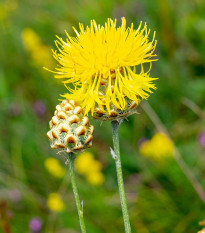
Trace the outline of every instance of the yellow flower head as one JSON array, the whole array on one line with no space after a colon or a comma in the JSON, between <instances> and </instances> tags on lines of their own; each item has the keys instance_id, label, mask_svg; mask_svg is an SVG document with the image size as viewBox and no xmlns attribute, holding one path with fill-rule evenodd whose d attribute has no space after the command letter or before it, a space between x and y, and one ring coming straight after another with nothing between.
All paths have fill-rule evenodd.
<instances>
[{"instance_id":1,"label":"yellow flower head","mask_svg":"<svg viewBox=\"0 0 205 233\"><path fill-rule=\"evenodd\" d=\"M104 183L105 179L104 175L102 174L104 173L97 171L99 172L91 172L86 175L86 179L89 184L90 182L90 184L95 186L100 185L102 185Z\"/></svg>"},{"instance_id":2,"label":"yellow flower head","mask_svg":"<svg viewBox=\"0 0 205 233\"><path fill-rule=\"evenodd\" d=\"M52 56L50 54L50 47L44 44L39 36L33 29L29 28L25 28L22 32L22 38L25 48L31 57L32 61L36 67L40 69L42 72L42 66L46 65L45 64L45 63L50 66L54 65L53 64Z\"/></svg>"},{"instance_id":3,"label":"yellow flower head","mask_svg":"<svg viewBox=\"0 0 205 233\"><path fill-rule=\"evenodd\" d=\"M41 46L42 44L40 37L39 37L33 29L29 28L25 28L22 32L22 36L23 42L25 46L25 47L28 51L32 51L36 50L36 48Z\"/></svg>"},{"instance_id":4,"label":"yellow flower head","mask_svg":"<svg viewBox=\"0 0 205 233\"><path fill-rule=\"evenodd\" d=\"M91 184L92 185L100 185L104 183L105 179L105 178L102 172L101 173L102 168L102 164L94 158L93 154L89 152L82 152L75 160L75 168L77 172L78 173L86 177L87 182Z\"/></svg>"},{"instance_id":5,"label":"yellow flower head","mask_svg":"<svg viewBox=\"0 0 205 233\"><path fill-rule=\"evenodd\" d=\"M147 30L147 25L142 26L141 22L138 29L134 29L133 23L130 27L126 27L126 19L122 17L122 24L118 27L116 26L117 20L108 19L104 26L98 25L95 20L91 20L90 27L84 28L83 24L79 24L79 32L74 28L77 37L72 37L66 33L68 38L64 42L59 36L56 45L59 51L53 51L54 58L58 61L60 66L55 70L55 78L63 78L65 84L69 91L64 97L78 101L85 110L85 115L89 112L93 114L98 110L110 113L113 106L117 109L124 110L127 108L127 101L133 101L138 105L141 99L147 99L152 89L155 89L155 85L151 82L156 78L149 77L149 71L145 72L143 68L143 63L150 63L150 69L152 61L156 61L154 53L156 42L154 38L149 42L150 30ZM141 70L137 74L136 66L139 66Z\"/></svg>"},{"instance_id":6,"label":"yellow flower head","mask_svg":"<svg viewBox=\"0 0 205 233\"><path fill-rule=\"evenodd\" d=\"M151 140L146 141L141 144L140 149L140 153L145 156L150 157L154 159L159 159L162 157L173 156L174 150L173 144L172 143L168 137L165 134L161 133L156 133Z\"/></svg>"},{"instance_id":7,"label":"yellow flower head","mask_svg":"<svg viewBox=\"0 0 205 233\"><path fill-rule=\"evenodd\" d=\"M61 212L64 210L64 206L65 207L63 202L59 194L57 193L50 193L47 200L47 205L50 210L57 212Z\"/></svg>"},{"instance_id":8,"label":"yellow flower head","mask_svg":"<svg viewBox=\"0 0 205 233\"><path fill-rule=\"evenodd\" d=\"M60 178L64 177L65 173L65 168L61 166L60 162L57 159L53 158L48 158L46 159L44 164L46 169L47 169L49 173L58 178Z\"/></svg>"},{"instance_id":9,"label":"yellow flower head","mask_svg":"<svg viewBox=\"0 0 205 233\"><path fill-rule=\"evenodd\" d=\"M102 165L99 161L95 160L93 154L89 152L84 152L80 154L79 154L75 160L75 168L78 174L85 175L89 173L96 172L100 171L102 169Z\"/></svg>"}]
</instances>

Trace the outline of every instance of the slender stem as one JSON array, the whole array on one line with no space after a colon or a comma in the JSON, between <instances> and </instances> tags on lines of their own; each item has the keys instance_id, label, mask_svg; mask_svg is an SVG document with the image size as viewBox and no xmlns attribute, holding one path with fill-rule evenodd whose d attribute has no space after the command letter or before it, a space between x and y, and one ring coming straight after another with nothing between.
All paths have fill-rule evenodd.
<instances>
[{"instance_id":1,"label":"slender stem","mask_svg":"<svg viewBox=\"0 0 205 233\"><path fill-rule=\"evenodd\" d=\"M76 183L74 172L74 157L72 153L70 153L68 157L69 163L68 163L70 175L72 187L75 199L78 212L78 213L80 224L81 229L82 233L86 233L86 231L83 215L83 208L80 202L79 196Z\"/></svg>"},{"instance_id":2,"label":"slender stem","mask_svg":"<svg viewBox=\"0 0 205 233\"><path fill-rule=\"evenodd\" d=\"M117 121L112 121L111 123L112 127L113 141L114 148L114 152L112 151L111 150L112 155L115 160L117 174L118 184L120 196L122 210L125 228L125 232L127 233L131 233L131 230L129 217L127 205L126 200L125 190L124 188L123 177L122 173L120 156L119 139L119 135L118 131L120 123Z\"/></svg>"},{"instance_id":3,"label":"slender stem","mask_svg":"<svg viewBox=\"0 0 205 233\"><path fill-rule=\"evenodd\" d=\"M202 186L195 176L194 175L190 168L187 165L183 159L180 153L174 144L174 143L171 138L168 131L165 126L160 119L156 113L152 108L147 102L143 102L142 107L147 114L155 125L158 130L159 131L163 132L169 137L172 142L174 149L174 157L179 166L182 170L189 181L202 201L205 203L205 192Z\"/></svg>"}]
</instances>

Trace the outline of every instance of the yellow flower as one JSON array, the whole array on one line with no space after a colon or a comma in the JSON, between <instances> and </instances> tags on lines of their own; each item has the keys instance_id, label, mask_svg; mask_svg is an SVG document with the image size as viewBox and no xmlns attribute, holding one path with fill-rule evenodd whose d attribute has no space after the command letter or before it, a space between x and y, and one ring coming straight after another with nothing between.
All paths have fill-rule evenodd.
<instances>
[{"instance_id":1,"label":"yellow flower","mask_svg":"<svg viewBox=\"0 0 205 233\"><path fill-rule=\"evenodd\" d=\"M64 209L64 204L59 194L57 193L50 193L48 197L47 204L48 208L53 211L58 212L62 212Z\"/></svg>"},{"instance_id":2,"label":"yellow flower","mask_svg":"<svg viewBox=\"0 0 205 233\"><path fill-rule=\"evenodd\" d=\"M56 178L60 178L64 177L65 173L65 168L61 166L60 162L57 159L53 158L47 158L44 163L45 166L49 173L53 174L51 175L58 177Z\"/></svg>"},{"instance_id":3,"label":"yellow flower","mask_svg":"<svg viewBox=\"0 0 205 233\"><path fill-rule=\"evenodd\" d=\"M85 176L88 183L89 183L92 185L99 185L103 184L105 179L103 173L101 172L102 168L102 164L99 161L95 160L93 154L89 152L82 152L75 160L75 168L77 172L78 173Z\"/></svg>"},{"instance_id":4,"label":"yellow flower","mask_svg":"<svg viewBox=\"0 0 205 233\"><path fill-rule=\"evenodd\" d=\"M87 174L86 177L87 182L91 184L92 185L102 185L104 183L105 179L104 175L100 172L91 172Z\"/></svg>"},{"instance_id":5,"label":"yellow flower","mask_svg":"<svg viewBox=\"0 0 205 233\"><path fill-rule=\"evenodd\" d=\"M16 0L4 0L6 1L1 1L0 4L0 22L8 19L12 14L18 7L18 1Z\"/></svg>"},{"instance_id":6,"label":"yellow flower","mask_svg":"<svg viewBox=\"0 0 205 233\"><path fill-rule=\"evenodd\" d=\"M151 140L146 141L141 144L140 149L140 153L145 156L155 158L153 159L158 159L162 157L171 156L173 156L174 150L173 144L172 143L168 137L165 134L161 133L156 133Z\"/></svg>"},{"instance_id":7,"label":"yellow flower","mask_svg":"<svg viewBox=\"0 0 205 233\"><path fill-rule=\"evenodd\" d=\"M75 168L78 174L85 175L91 172L101 171L100 170L102 169L102 165L99 161L95 160L93 154L89 152L84 152L77 156L77 158L75 160Z\"/></svg>"},{"instance_id":8,"label":"yellow flower","mask_svg":"<svg viewBox=\"0 0 205 233\"><path fill-rule=\"evenodd\" d=\"M130 27L126 27L126 19L122 17L122 24L118 27L116 26L117 20L108 19L104 26L98 25L95 20L91 20L90 27L84 28L83 24L79 24L79 32L74 28L77 37L71 37L66 31L67 37L66 42L57 36L56 45L59 51L53 51L54 58L58 61L60 66L55 71L55 78L62 78L70 93L62 95L68 99L73 99L81 103L81 107L85 109L85 115L90 111L93 115L98 109L103 112L111 113L111 108L115 107L121 110L126 110L128 101L130 102L134 101L138 105L141 99L147 99L152 91L151 89L156 89L152 81L156 79L149 77L149 72L151 68L152 61L156 61L154 51L156 46L155 33L152 40L149 41L150 30L147 30L146 23L143 27L141 22L137 30L133 28L133 23ZM144 63L150 63L150 68L146 73L142 67ZM140 70L138 73L135 66L139 66ZM67 84L72 84L72 86L67 86Z\"/></svg>"},{"instance_id":9,"label":"yellow flower","mask_svg":"<svg viewBox=\"0 0 205 233\"><path fill-rule=\"evenodd\" d=\"M53 60L50 58L52 58L50 55L50 47L46 45L43 44L40 38L36 32L33 29L29 28L25 28L22 32L22 38L24 45L26 49L30 55L35 66L41 70L43 70L42 67L46 64L50 66L54 65L53 64Z\"/></svg>"},{"instance_id":10,"label":"yellow flower","mask_svg":"<svg viewBox=\"0 0 205 233\"><path fill-rule=\"evenodd\" d=\"M86 174L89 170L89 168L93 161L93 155L89 152L84 152L80 154L79 154L75 160L75 168L77 172L78 173L82 175Z\"/></svg>"}]
</instances>

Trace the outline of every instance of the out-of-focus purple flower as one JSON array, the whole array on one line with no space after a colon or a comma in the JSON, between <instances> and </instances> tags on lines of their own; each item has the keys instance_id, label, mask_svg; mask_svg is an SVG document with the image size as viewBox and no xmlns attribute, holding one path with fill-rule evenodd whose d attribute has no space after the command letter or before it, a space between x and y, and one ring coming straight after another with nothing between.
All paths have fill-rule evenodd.
<instances>
[{"instance_id":1,"label":"out-of-focus purple flower","mask_svg":"<svg viewBox=\"0 0 205 233\"><path fill-rule=\"evenodd\" d=\"M198 139L201 146L205 147L205 132L201 133L200 132Z\"/></svg>"},{"instance_id":2,"label":"out-of-focus purple flower","mask_svg":"<svg viewBox=\"0 0 205 233\"><path fill-rule=\"evenodd\" d=\"M42 226L42 222L40 218L39 217L35 217L33 218L32 218L29 224L29 227L32 232L36 233L40 232Z\"/></svg>"},{"instance_id":3,"label":"out-of-focus purple flower","mask_svg":"<svg viewBox=\"0 0 205 233\"><path fill-rule=\"evenodd\" d=\"M46 111L46 107L45 103L41 100L38 100L34 102L33 107L35 114L39 116L43 116L44 115Z\"/></svg>"},{"instance_id":4,"label":"out-of-focus purple flower","mask_svg":"<svg viewBox=\"0 0 205 233\"><path fill-rule=\"evenodd\" d=\"M22 198L21 192L19 190L15 189L14 190L10 190L8 194L9 197L11 201L15 202L19 202Z\"/></svg>"},{"instance_id":5,"label":"out-of-focus purple flower","mask_svg":"<svg viewBox=\"0 0 205 233\"><path fill-rule=\"evenodd\" d=\"M11 103L8 107L8 114L13 117L14 117L18 116L21 112L21 108L19 104L15 103Z\"/></svg>"}]
</instances>

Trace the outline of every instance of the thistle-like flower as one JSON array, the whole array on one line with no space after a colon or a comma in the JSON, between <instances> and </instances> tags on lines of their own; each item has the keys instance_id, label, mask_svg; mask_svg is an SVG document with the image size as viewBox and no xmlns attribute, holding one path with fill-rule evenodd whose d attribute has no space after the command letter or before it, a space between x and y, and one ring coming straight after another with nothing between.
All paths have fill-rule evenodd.
<instances>
[{"instance_id":1,"label":"thistle-like flower","mask_svg":"<svg viewBox=\"0 0 205 233\"><path fill-rule=\"evenodd\" d=\"M70 92L63 95L66 99L73 99L79 102L87 115L90 111L95 118L99 118L103 120L113 120L121 118L136 112L136 108L142 99L147 99L152 90L156 88L152 81L156 79L149 77L150 68L146 73L143 67L143 63L149 63L151 68L152 62L157 60L155 56L154 51L156 46L155 33L152 40L149 41L150 30L147 30L147 25L142 26L142 22L136 31L132 23L130 27L126 27L126 19L122 17L122 24L118 28L116 25L116 20L108 19L104 26L97 25L96 21L92 19L89 27L84 28L83 24L79 24L79 32L74 28L77 37L71 37L66 31L67 37L66 42L57 36L56 45L59 51L53 51L54 58L58 61L60 65L54 72L56 78L64 78L63 82ZM139 71L138 73L136 67L140 67Z\"/></svg>"},{"instance_id":2,"label":"thistle-like flower","mask_svg":"<svg viewBox=\"0 0 205 233\"><path fill-rule=\"evenodd\" d=\"M67 153L79 151L92 146L92 142L94 129L94 126L91 125L87 116L84 116L82 108L73 100L63 100L62 103L56 106L56 110L54 113L54 115L49 123L50 129L47 134L47 136L50 140L52 149L64 149Z\"/></svg>"}]
</instances>

